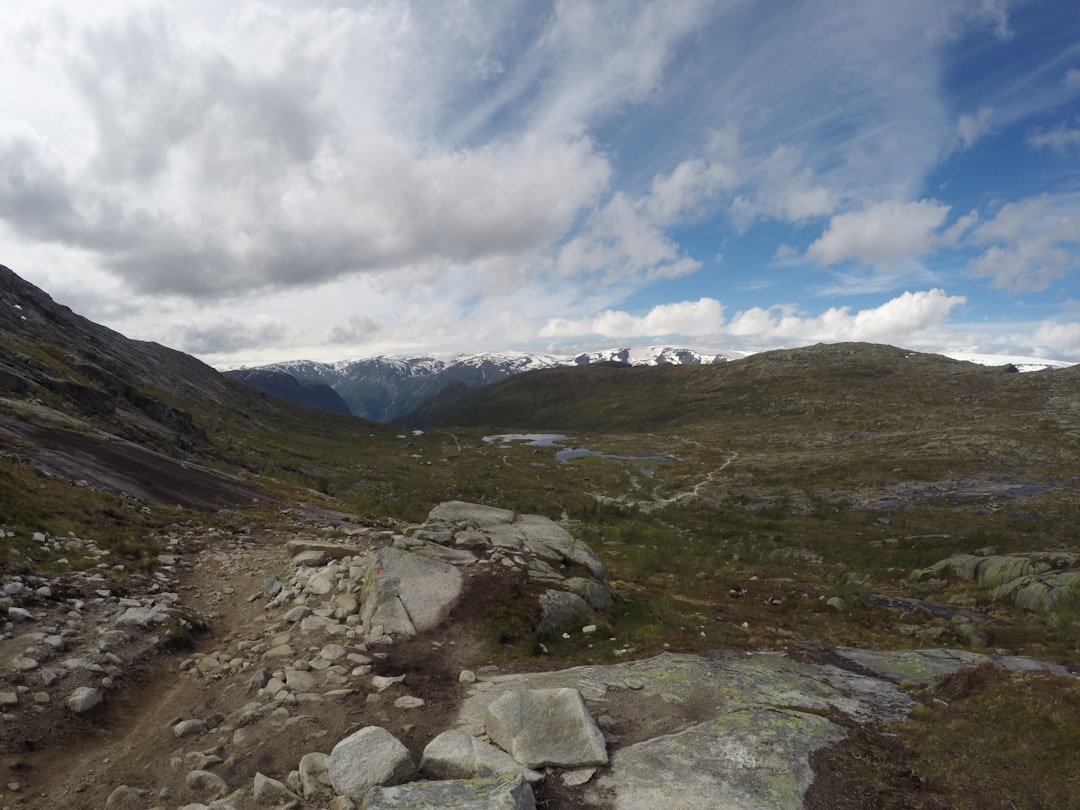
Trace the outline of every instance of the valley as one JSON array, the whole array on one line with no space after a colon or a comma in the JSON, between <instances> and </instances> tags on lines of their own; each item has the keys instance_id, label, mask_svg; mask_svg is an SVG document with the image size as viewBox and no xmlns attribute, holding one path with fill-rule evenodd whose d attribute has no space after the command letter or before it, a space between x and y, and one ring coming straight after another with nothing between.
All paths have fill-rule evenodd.
<instances>
[{"instance_id":1,"label":"valley","mask_svg":"<svg viewBox=\"0 0 1080 810\"><path fill-rule=\"evenodd\" d=\"M548 368L520 374L451 404L431 426L407 429L292 405L241 385L164 348L132 343L78 318L10 274L0 286L0 310L18 303L20 318L1 322L3 391L0 401L0 585L4 590L0 806L13 808L348 807L343 798L300 785L301 760L372 724L394 732L416 762L436 735L459 724L466 701L511 685L578 689L605 733L611 760L577 785L556 767L535 787L538 807L633 807L635 759L662 737L699 734L703 751L731 750L733 780L700 788L738 807L740 763L783 740L802 740L761 767L787 787L759 807L1073 807L1080 692L1074 675L1080 663L1080 431L1080 370L1014 372L869 344L840 344L769 353L712 365ZM464 597L438 623L407 638L364 612L390 552L432 555L463 573ZM537 598L589 573L582 544L603 567L585 612L538 623ZM487 527L488 519L543 534L531 547ZM561 442L488 441L501 434L559 433ZM987 745L942 769L964 739L985 738ZM257 773L288 786L292 799L272 786L256 800ZM85 707L69 700L80 687L98 691L101 703ZM467 514L462 523L439 524L439 509ZM757 737L731 724L753 716ZM698 771L680 775L679 789L698 782Z\"/></svg>"}]
</instances>

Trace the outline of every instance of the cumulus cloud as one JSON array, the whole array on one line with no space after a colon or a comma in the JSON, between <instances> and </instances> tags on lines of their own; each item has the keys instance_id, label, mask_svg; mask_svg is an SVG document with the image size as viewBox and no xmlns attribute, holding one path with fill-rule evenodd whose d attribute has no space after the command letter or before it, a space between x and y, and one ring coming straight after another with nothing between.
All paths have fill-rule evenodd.
<instances>
[{"instance_id":1,"label":"cumulus cloud","mask_svg":"<svg viewBox=\"0 0 1080 810\"><path fill-rule=\"evenodd\" d=\"M985 251L968 265L975 276L989 278L995 287L1012 291L1037 291L1045 289L1077 268L1076 249L1080 244L1080 195L1044 195L1004 205L993 218L982 224L971 233L970 239L974 244L984 246Z\"/></svg>"},{"instance_id":2,"label":"cumulus cloud","mask_svg":"<svg viewBox=\"0 0 1080 810\"><path fill-rule=\"evenodd\" d=\"M550 338L578 337L584 335L596 335L615 338L629 338L707 334L718 330L723 322L723 305L715 299L703 298L696 301L687 301L656 306L644 315L636 316L618 310L607 310L593 317L574 320L564 319L552 319L540 331L541 337Z\"/></svg>"},{"instance_id":3,"label":"cumulus cloud","mask_svg":"<svg viewBox=\"0 0 1080 810\"><path fill-rule=\"evenodd\" d=\"M737 314L726 327L734 335L807 340L885 341L905 344L917 333L941 324L953 309L966 303L964 296L950 296L938 288L927 291L907 292L877 307L854 312L848 307L833 307L816 316L800 315L791 305L751 309Z\"/></svg>"},{"instance_id":4,"label":"cumulus cloud","mask_svg":"<svg viewBox=\"0 0 1080 810\"><path fill-rule=\"evenodd\" d=\"M854 312L848 307L832 307L818 315L804 315L794 305L782 304L766 308L754 307L737 313L725 321L722 302L709 298L656 306L641 317L617 310L607 310L592 318L551 320L541 331L543 337L566 338L593 335L615 338L644 338L676 335L691 336L705 335L763 339L886 341L905 343L918 333L942 324L954 309L967 302L963 296L949 295L937 288L926 291L906 292L877 307Z\"/></svg>"},{"instance_id":5,"label":"cumulus cloud","mask_svg":"<svg viewBox=\"0 0 1080 810\"><path fill-rule=\"evenodd\" d=\"M807 256L824 267L849 259L873 265L924 255L934 247L936 237L949 212L949 207L934 200L922 200L914 203L883 202L871 205L861 210L834 216L823 234L806 249Z\"/></svg>"}]
</instances>

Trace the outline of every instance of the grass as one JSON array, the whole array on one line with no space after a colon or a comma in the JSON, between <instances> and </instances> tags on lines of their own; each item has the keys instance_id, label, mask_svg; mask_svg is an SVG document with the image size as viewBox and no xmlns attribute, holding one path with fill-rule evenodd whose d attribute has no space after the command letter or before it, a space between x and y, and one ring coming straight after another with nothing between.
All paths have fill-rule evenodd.
<instances>
[{"instance_id":1,"label":"grass","mask_svg":"<svg viewBox=\"0 0 1080 810\"><path fill-rule=\"evenodd\" d=\"M909 721L878 730L856 730L840 745L814 755L815 772L827 776L815 783L807 797L808 808L907 810L1067 810L1080 807L1080 723L1080 682L1039 672L1011 673L990 663L954 673L920 695L922 702Z\"/></svg>"}]
</instances>

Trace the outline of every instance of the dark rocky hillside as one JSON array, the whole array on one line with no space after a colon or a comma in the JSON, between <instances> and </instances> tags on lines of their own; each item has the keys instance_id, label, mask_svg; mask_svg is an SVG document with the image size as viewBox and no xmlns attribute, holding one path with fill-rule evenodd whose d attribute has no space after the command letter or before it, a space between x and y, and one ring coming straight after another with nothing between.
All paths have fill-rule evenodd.
<instances>
[{"instance_id":1,"label":"dark rocky hillside","mask_svg":"<svg viewBox=\"0 0 1080 810\"><path fill-rule=\"evenodd\" d=\"M285 372L268 369L241 369L224 372L226 376L244 383L271 395L303 406L341 414L351 414L349 406L341 396L329 385L313 380L299 379Z\"/></svg>"}]
</instances>

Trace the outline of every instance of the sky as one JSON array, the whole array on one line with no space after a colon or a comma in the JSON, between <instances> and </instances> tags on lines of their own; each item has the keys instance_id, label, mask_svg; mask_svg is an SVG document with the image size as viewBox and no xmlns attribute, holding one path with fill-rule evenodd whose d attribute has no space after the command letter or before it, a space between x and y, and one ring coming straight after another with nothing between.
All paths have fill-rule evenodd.
<instances>
[{"instance_id":1,"label":"sky","mask_svg":"<svg viewBox=\"0 0 1080 810\"><path fill-rule=\"evenodd\" d=\"M889 343L917 350L1016 354L1080 362L1080 10L1074 0L570 0L338 0L4 1L0 36L0 261L68 307L134 338L160 342L224 367L292 359L335 360L377 355L519 350L564 353L614 346L667 345L747 351L846 340Z\"/></svg>"}]
</instances>

